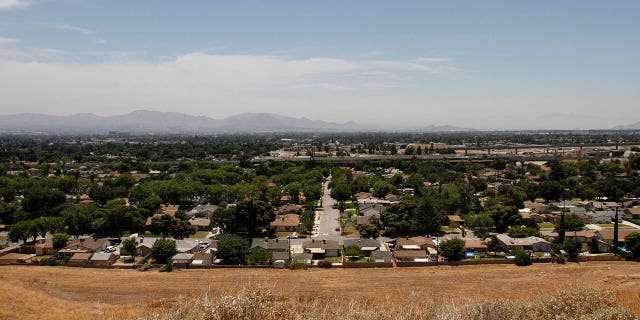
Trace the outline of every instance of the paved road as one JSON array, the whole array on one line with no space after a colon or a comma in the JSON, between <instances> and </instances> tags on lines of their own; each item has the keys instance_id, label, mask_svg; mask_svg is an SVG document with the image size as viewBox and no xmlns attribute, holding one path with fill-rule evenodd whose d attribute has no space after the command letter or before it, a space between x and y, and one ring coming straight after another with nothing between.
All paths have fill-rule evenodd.
<instances>
[{"instance_id":1,"label":"paved road","mask_svg":"<svg viewBox=\"0 0 640 320\"><path fill-rule=\"evenodd\" d=\"M333 205L337 204L337 201L330 196L330 191L328 187L329 183L331 180L331 175L323 185L323 197L322 202L323 210L317 213L320 217L318 233L318 238L336 240L342 240L342 238L339 230L340 224L338 220L340 216L339 210L333 208Z\"/></svg>"},{"instance_id":2,"label":"paved road","mask_svg":"<svg viewBox=\"0 0 640 320\"><path fill-rule=\"evenodd\" d=\"M640 229L640 225L635 224L629 221L623 220L621 223L621 224L633 227L633 228Z\"/></svg>"}]
</instances>

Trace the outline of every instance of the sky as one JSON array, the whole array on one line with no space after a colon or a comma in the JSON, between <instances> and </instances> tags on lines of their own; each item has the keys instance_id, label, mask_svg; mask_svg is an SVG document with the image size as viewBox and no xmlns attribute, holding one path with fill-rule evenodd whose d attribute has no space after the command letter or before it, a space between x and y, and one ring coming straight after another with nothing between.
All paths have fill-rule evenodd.
<instances>
[{"instance_id":1,"label":"sky","mask_svg":"<svg viewBox=\"0 0 640 320\"><path fill-rule=\"evenodd\" d=\"M396 128L435 125L447 125L479 129L553 129L606 128L640 121L640 1L586 1L582 0L496 1L195 1L0 0L0 114L39 113L63 115L90 113L106 116L141 110L169 111L220 118L246 112L264 112L336 122L350 121Z\"/></svg>"}]
</instances>

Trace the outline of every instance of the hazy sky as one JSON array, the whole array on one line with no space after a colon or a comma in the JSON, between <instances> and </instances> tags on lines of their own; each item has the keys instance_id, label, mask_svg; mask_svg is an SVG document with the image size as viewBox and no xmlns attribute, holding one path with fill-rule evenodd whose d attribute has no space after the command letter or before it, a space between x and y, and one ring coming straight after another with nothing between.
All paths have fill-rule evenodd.
<instances>
[{"instance_id":1,"label":"hazy sky","mask_svg":"<svg viewBox=\"0 0 640 320\"><path fill-rule=\"evenodd\" d=\"M422 124L445 124L482 129L555 128L604 128L640 121L640 1L305 1L182 1L0 0L0 114L27 113L68 114L89 112L101 115L123 114L138 109L181 112L218 118L244 112L267 112L340 122L351 120L363 123Z\"/></svg>"}]
</instances>

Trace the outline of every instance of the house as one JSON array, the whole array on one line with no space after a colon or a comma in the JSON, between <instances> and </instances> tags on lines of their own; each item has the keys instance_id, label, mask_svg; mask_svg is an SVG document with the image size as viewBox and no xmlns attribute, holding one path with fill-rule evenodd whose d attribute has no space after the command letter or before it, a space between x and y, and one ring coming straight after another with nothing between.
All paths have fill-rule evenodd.
<instances>
[{"instance_id":1,"label":"house","mask_svg":"<svg viewBox=\"0 0 640 320\"><path fill-rule=\"evenodd\" d=\"M465 252L480 253L486 253L487 251L487 245L486 241L479 238L464 238L465 244Z\"/></svg>"},{"instance_id":2,"label":"house","mask_svg":"<svg viewBox=\"0 0 640 320\"><path fill-rule=\"evenodd\" d=\"M587 230L583 231L569 231L565 232L565 238L576 238L582 243L581 252L590 251L593 247L593 249L597 249L598 245L598 240L596 235L596 231L592 230Z\"/></svg>"},{"instance_id":3,"label":"house","mask_svg":"<svg viewBox=\"0 0 640 320\"><path fill-rule=\"evenodd\" d=\"M464 226L464 219L463 219L458 215L449 215L448 218L450 222L450 226L453 228L458 228L462 226Z\"/></svg>"},{"instance_id":4,"label":"house","mask_svg":"<svg viewBox=\"0 0 640 320\"><path fill-rule=\"evenodd\" d=\"M385 251L377 250L372 252L371 256L375 259L375 262L384 263L391 263L393 255L390 251Z\"/></svg>"},{"instance_id":5,"label":"house","mask_svg":"<svg viewBox=\"0 0 640 320\"><path fill-rule=\"evenodd\" d=\"M586 213L583 215L594 223L601 224L608 224L613 223L611 222L615 220L615 215L617 214L613 211L591 211ZM622 214L618 214L619 220L622 216Z\"/></svg>"},{"instance_id":6,"label":"house","mask_svg":"<svg viewBox=\"0 0 640 320\"><path fill-rule=\"evenodd\" d=\"M379 217L382 212L386 210L385 207L379 204L375 203L362 203L358 205L358 214L361 216L365 216L370 217L374 216Z\"/></svg>"},{"instance_id":7,"label":"house","mask_svg":"<svg viewBox=\"0 0 640 320\"><path fill-rule=\"evenodd\" d=\"M312 263L313 258L313 254L307 253L296 253L291 256L292 263L293 262L294 262L298 264L302 264L311 265Z\"/></svg>"},{"instance_id":8,"label":"house","mask_svg":"<svg viewBox=\"0 0 640 320\"><path fill-rule=\"evenodd\" d=\"M303 206L298 204L286 204L276 208L275 212L276 211L279 214L293 213L298 212L301 210L302 210Z\"/></svg>"},{"instance_id":9,"label":"house","mask_svg":"<svg viewBox=\"0 0 640 320\"><path fill-rule=\"evenodd\" d=\"M582 207L571 207L570 209L569 207L569 212L572 214L582 215L584 216L587 212L586 208Z\"/></svg>"},{"instance_id":10,"label":"house","mask_svg":"<svg viewBox=\"0 0 640 320\"><path fill-rule=\"evenodd\" d=\"M256 252L261 250L265 251L278 252L289 252L289 241L280 239L258 238L254 238L251 243L250 252Z\"/></svg>"},{"instance_id":11,"label":"house","mask_svg":"<svg viewBox=\"0 0 640 320\"><path fill-rule=\"evenodd\" d=\"M547 208L547 205L543 203L537 202L528 202L530 203L525 203L525 208L527 208L536 213L540 213L544 212Z\"/></svg>"},{"instance_id":12,"label":"house","mask_svg":"<svg viewBox=\"0 0 640 320\"><path fill-rule=\"evenodd\" d=\"M187 217L191 218L196 217L199 215L205 217L210 218L215 211L219 209L219 207L215 205L207 204L203 205L198 205L188 212L186 212Z\"/></svg>"},{"instance_id":13,"label":"house","mask_svg":"<svg viewBox=\"0 0 640 320\"><path fill-rule=\"evenodd\" d=\"M521 209L519 213L523 220L528 220L532 221L536 223L540 223L543 222L543 217L541 214L534 212L530 211L530 209L527 211L522 211L528 209Z\"/></svg>"},{"instance_id":14,"label":"house","mask_svg":"<svg viewBox=\"0 0 640 320\"><path fill-rule=\"evenodd\" d=\"M25 254L12 252L2 256L0 256L0 265L13 264L22 264L29 263L31 259L32 258L36 256L33 254Z\"/></svg>"},{"instance_id":15,"label":"house","mask_svg":"<svg viewBox=\"0 0 640 320\"><path fill-rule=\"evenodd\" d=\"M213 263L214 255L212 252L204 253L198 252L193 255L192 259L191 266L211 266Z\"/></svg>"},{"instance_id":16,"label":"house","mask_svg":"<svg viewBox=\"0 0 640 320\"><path fill-rule=\"evenodd\" d=\"M380 219L380 214L386 210L384 205L377 203L361 203L358 207L358 215L352 217L352 220L358 225L369 223L372 218Z\"/></svg>"},{"instance_id":17,"label":"house","mask_svg":"<svg viewBox=\"0 0 640 320\"><path fill-rule=\"evenodd\" d=\"M190 225L194 227L197 231L207 231L211 230L210 223L210 219L208 218L193 218L189 220Z\"/></svg>"},{"instance_id":18,"label":"house","mask_svg":"<svg viewBox=\"0 0 640 320\"><path fill-rule=\"evenodd\" d=\"M117 258L117 257L114 253L110 252L96 252L98 253L94 253L90 260L90 264L98 266L107 266L111 265L116 262Z\"/></svg>"},{"instance_id":19,"label":"house","mask_svg":"<svg viewBox=\"0 0 640 320\"><path fill-rule=\"evenodd\" d=\"M172 257L172 263L173 267L178 268L186 268L191 264L193 260L194 254L186 253L178 253Z\"/></svg>"},{"instance_id":20,"label":"house","mask_svg":"<svg viewBox=\"0 0 640 320\"><path fill-rule=\"evenodd\" d=\"M300 217L298 214L290 213L278 217L272 222L270 224L271 228L274 228L278 232L290 232L296 230L300 224Z\"/></svg>"},{"instance_id":21,"label":"house","mask_svg":"<svg viewBox=\"0 0 640 320\"><path fill-rule=\"evenodd\" d=\"M594 201L591 206L592 211L593 210L598 210L602 211L607 210L614 210L621 207L617 202L602 202Z\"/></svg>"},{"instance_id":22,"label":"house","mask_svg":"<svg viewBox=\"0 0 640 320\"><path fill-rule=\"evenodd\" d=\"M319 260L323 259L327 257L339 257L339 245L338 241L332 240L328 240L312 239L307 241L303 242L303 251L306 253L311 253L314 260Z\"/></svg>"},{"instance_id":23,"label":"house","mask_svg":"<svg viewBox=\"0 0 640 320\"><path fill-rule=\"evenodd\" d=\"M426 251L418 248L419 249L401 249L393 251L393 255L397 261L402 262L428 262L429 258Z\"/></svg>"},{"instance_id":24,"label":"house","mask_svg":"<svg viewBox=\"0 0 640 320\"><path fill-rule=\"evenodd\" d=\"M92 237L88 237L86 238L81 238L73 240L67 245L64 249L86 250L93 253L94 252L104 251L110 243L106 238L95 239Z\"/></svg>"},{"instance_id":25,"label":"house","mask_svg":"<svg viewBox=\"0 0 640 320\"><path fill-rule=\"evenodd\" d=\"M357 245L365 256L371 256L373 252L380 250L380 240L368 239L357 238L355 239L345 239L343 244L344 250L352 245Z\"/></svg>"},{"instance_id":26,"label":"house","mask_svg":"<svg viewBox=\"0 0 640 320\"><path fill-rule=\"evenodd\" d=\"M179 205L173 204L161 204L160 207L162 214L166 214L171 216L174 217L176 212L179 210Z\"/></svg>"},{"instance_id":27,"label":"house","mask_svg":"<svg viewBox=\"0 0 640 320\"><path fill-rule=\"evenodd\" d=\"M149 255L151 250L151 249L156 241L160 239L161 238L153 237L136 237L135 240L137 244L136 247L136 255L144 257ZM124 252L121 247L121 254L125 253Z\"/></svg>"},{"instance_id":28,"label":"house","mask_svg":"<svg viewBox=\"0 0 640 320\"><path fill-rule=\"evenodd\" d=\"M85 253L77 253L73 254L69 260L67 265L74 266L84 266L88 264L90 259L92 255L92 253L87 252Z\"/></svg>"},{"instance_id":29,"label":"house","mask_svg":"<svg viewBox=\"0 0 640 320\"><path fill-rule=\"evenodd\" d=\"M537 252L550 252L552 248L552 244L544 239L539 237L532 236L524 238L519 238L523 241L525 241L529 243L532 251Z\"/></svg>"},{"instance_id":30,"label":"house","mask_svg":"<svg viewBox=\"0 0 640 320\"><path fill-rule=\"evenodd\" d=\"M398 249L413 250L417 247L425 251L431 248L435 249L436 245L432 239L426 237L420 236L415 237L396 238L396 248Z\"/></svg>"},{"instance_id":31,"label":"house","mask_svg":"<svg viewBox=\"0 0 640 320\"><path fill-rule=\"evenodd\" d=\"M630 215L632 219L640 219L640 207L634 207L630 208L626 208L624 212L629 215Z\"/></svg>"},{"instance_id":32,"label":"house","mask_svg":"<svg viewBox=\"0 0 640 320\"><path fill-rule=\"evenodd\" d=\"M614 234L614 229L604 229L596 231L596 238L598 241L598 248L599 252L604 253L611 252L613 248ZM621 247L624 241L629 234L636 232L640 232L640 230L636 229L618 229L618 243Z\"/></svg>"},{"instance_id":33,"label":"house","mask_svg":"<svg viewBox=\"0 0 640 320\"><path fill-rule=\"evenodd\" d=\"M372 200L373 197L371 193L367 192L359 192L355 194L354 193L354 198L356 198L360 203L360 200L366 201L367 200Z\"/></svg>"},{"instance_id":34,"label":"house","mask_svg":"<svg viewBox=\"0 0 640 320\"><path fill-rule=\"evenodd\" d=\"M551 250L552 244L549 242L541 238L532 236L524 238L512 238L505 234L498 234L497 238L507 246L508 250L513 250L518 248L523 250L527 250L537 252L548 252Z\"/></svg>"},{"instance_id":35,"label":"house","mask_svg":"<svg viewBox=\"0 0 640 320\"><path fill-rule=\"evenodd\" d=\"M38 239L34 245L35 249L35 254L39 256L44 255L55 255L57 252L53 246L53 241L50 237L46 239Z\"/></svg>"},{"instance_id":36,"label":"house","mask_svg":"<svg viewBox=\"0 0 640 320\"><path fill-rule=\"evenodd\" d=\"M198 250L200 246L200 242L199 241L195 239L185 238L186 239L181 239L175 240L176 244L176 251L180 253L192 253Z\"/></svg>"},{"instance_id":37,"label":"house","mask_svg":"<svg viewBox=\"0 0 640 320\"><path fill-rule=\"evenodd\" d=\"M69 242L67 244L66 248L83 249L87 250L91 252L103 251L111 244L107 238L99 238L87 237L85 238L73 239Z\"/></svg>"}]
</instances>

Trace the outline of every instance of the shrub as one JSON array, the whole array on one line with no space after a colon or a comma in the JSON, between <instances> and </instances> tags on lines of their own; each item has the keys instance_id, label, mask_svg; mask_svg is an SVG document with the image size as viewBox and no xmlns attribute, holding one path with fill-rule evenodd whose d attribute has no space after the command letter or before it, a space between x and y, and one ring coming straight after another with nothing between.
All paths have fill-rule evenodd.
<instances>
[{"instance_id":1,"label":"shrub","mask_svg":"<svg viewBox=\"0 0 640 320\"><path fill-rule=\"evenodd\" d=\"M321 268L331 268L332 266L332 262L328 260L318 261L318 267Z\"/></svg>"},{"instance_id":2,"label":"shrub","mask_svg":"<svg viewBox=\"0 0 640 320\"><path fill-rule=\"evenodd\" d=\"M532 264L531 258L529 253L521 249L516 249L515 252L515 262L517 266L528 266Z\"/></svg>"},{"instance_id":3,"label":"shrub","mask_svg":"<svg viewBox=\"0 0 640 320\"><path fill-rule=\"evenodd\" d=\"M172 272L173 268L172 263L173 262L169 261L163 265L160 269L159 271L162 272Z\"/></svg>"},{"instance_id":4,"label":"shrub","mask_svg":"<svg viewBox=\"0 0 640 320\"><path fill-rule=\"evenodd\" d=\"M143 264L139 269L139 271L143 272L148 270L152 268L152 265L147 263Z\"/></svg>"}]
</instances>

